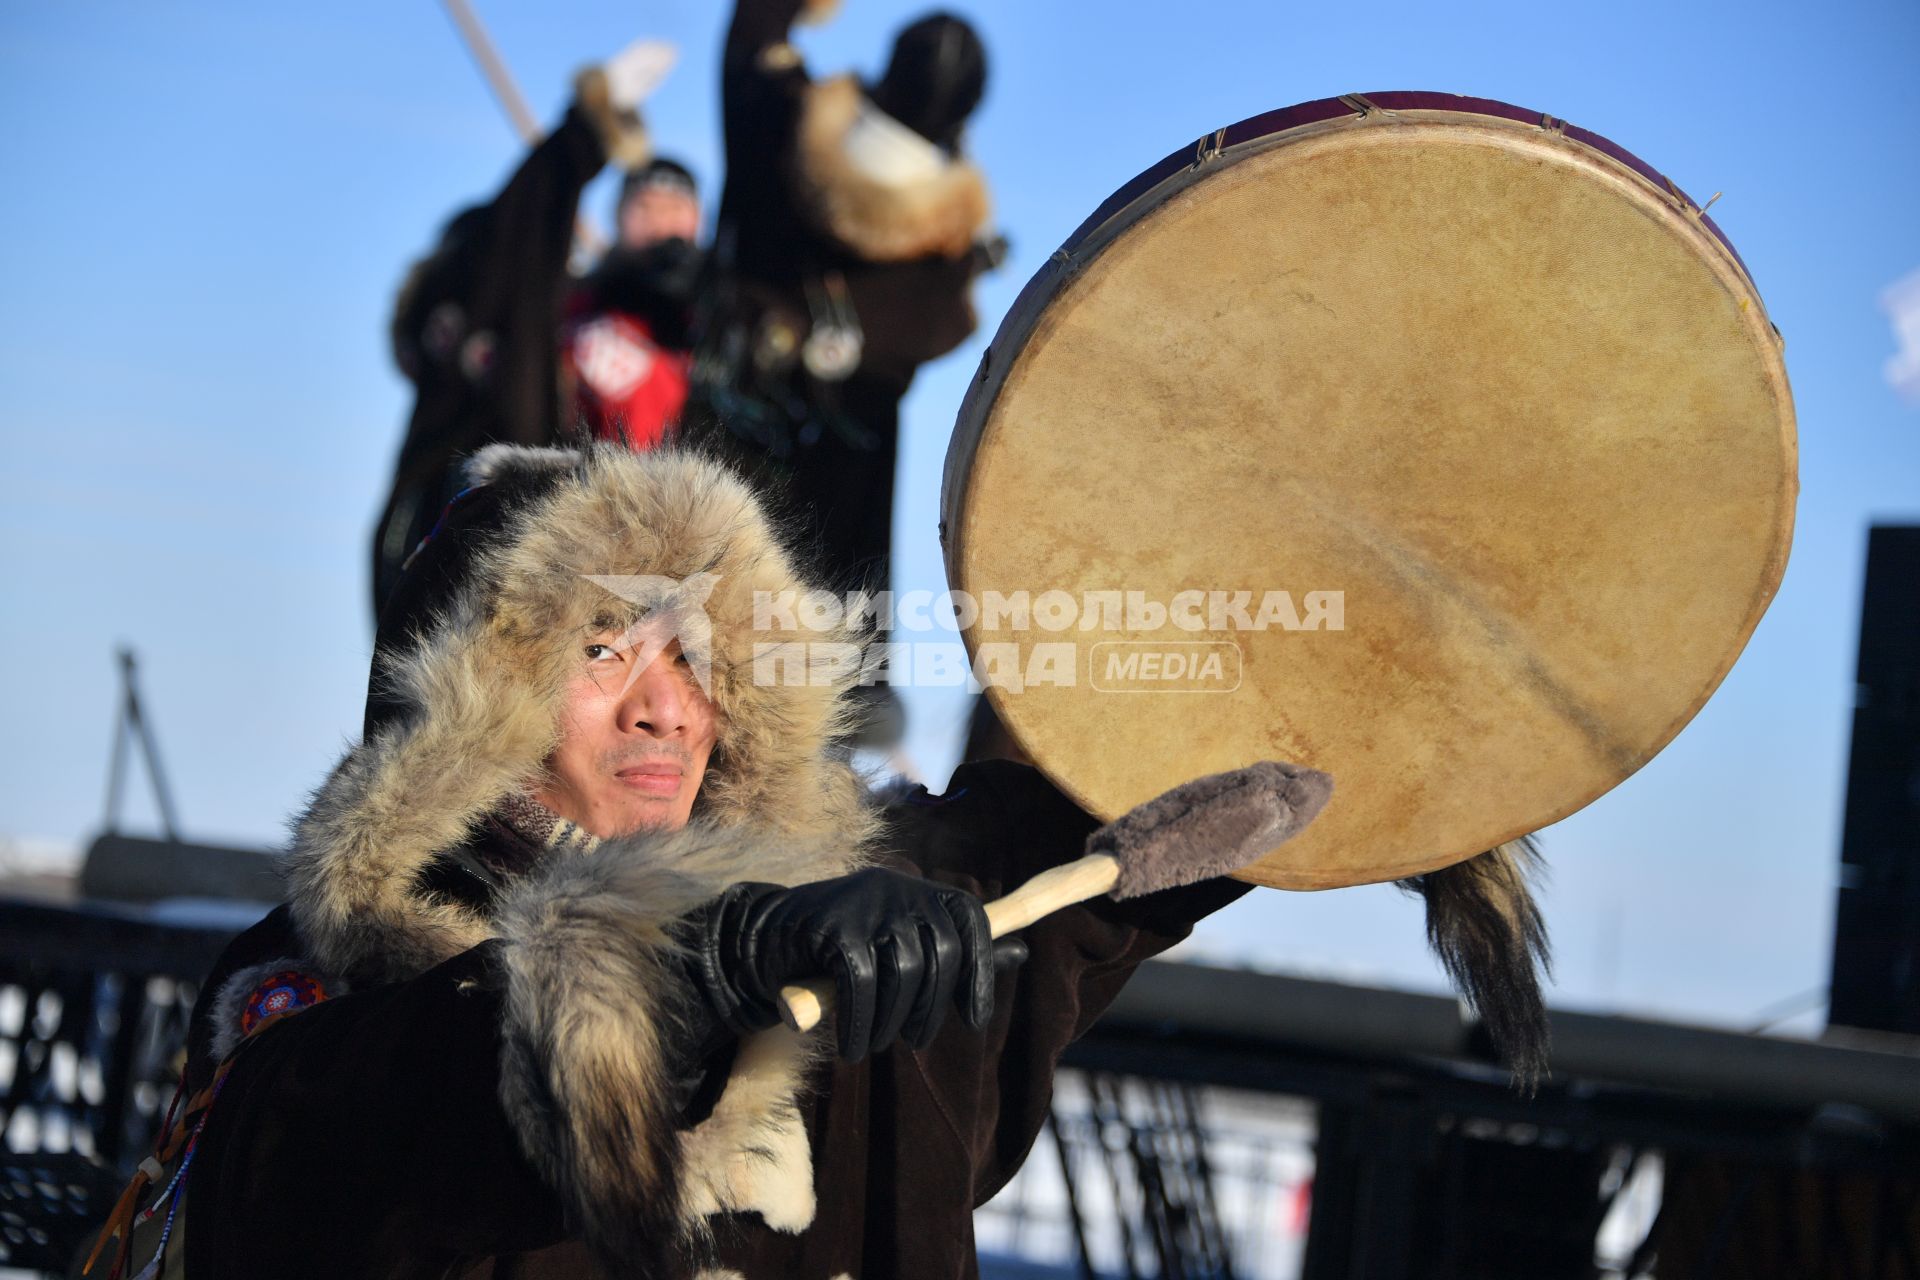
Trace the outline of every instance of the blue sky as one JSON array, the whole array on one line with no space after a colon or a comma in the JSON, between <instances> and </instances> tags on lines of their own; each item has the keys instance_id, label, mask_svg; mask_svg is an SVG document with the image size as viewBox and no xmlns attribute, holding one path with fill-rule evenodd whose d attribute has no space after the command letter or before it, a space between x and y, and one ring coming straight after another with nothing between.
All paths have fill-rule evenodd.
<instances>
[{"instance_id":1,"label":"blue sky","mask_svg":"<svg viewBox=\"0 0 1920 1280\"><path fill-rule=\"evenodd\" d=\"M269 843L358 727L369 643L364 552L409 402L383 342L393 287L451 210L492 190L520 152L437 4L422 0L294 6L75 2L1 7L0 414L11 500L1 510L0 834L78 841L97 825L116 684L112 646L134 643L186 827L203 838ZM1719 694L1666 752L1616 791L1548 833L1560 1002L1737 1024L1826 980L1866 525L1920 518L1920 418L1883 381L1894 339L1878 295L1920 262L1920 8L1908 3L1291 6L1208 0L1183 5L1007 0L960 5L991 41L993 80L972 140L1015 248L1009 267L980 290L984 327L974 343L923 374L907 403L896 587L944 586L934 533L939 471L954 412L983 344L1019 286L1087 212L1135 171L1205 131L1276 106L1344 92L1421 87L1490 96L1549 112L1613 137L1704 200L1745 258L1785 339L1801 429L1803 487L1793 559L1777 601ZM676 42L684 59L650 112L659 138L718 182L717 2L543 5L481 0L478 7L540 116L558 115L572 69L647 34ZM1199 949L1213 957L1438 988L1413 905L1384 887L1305 895L1261 891L1203 926ZM877 69L890 30L916 10L851 0L839 20L804 42L815 70ZM958 699L917 697L912 752L935 775L950 768ZM587 206L603 222L610 194L603 180Z\"/></svg>"}]
</instances>

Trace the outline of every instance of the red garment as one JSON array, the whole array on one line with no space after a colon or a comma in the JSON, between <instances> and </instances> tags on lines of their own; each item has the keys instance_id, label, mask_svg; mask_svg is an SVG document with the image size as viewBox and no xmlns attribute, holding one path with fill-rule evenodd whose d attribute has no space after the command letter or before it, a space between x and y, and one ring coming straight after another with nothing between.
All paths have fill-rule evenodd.
<instances>
[{"instance_id":1,"label":"red garment","mask_svg":"<svg viewBox=\"0 0 1920 1280\"><path fill-rule=\"evenodd\" d=\"M639 452L656 446L677 420L688 393L689 354L663 348L654 341L653 330L643 318L627 312L612 310L573 316L562 330L562 359L575 391L575 407L579 419L598 440L622 442Z\"/></svg>"}]
</instances>

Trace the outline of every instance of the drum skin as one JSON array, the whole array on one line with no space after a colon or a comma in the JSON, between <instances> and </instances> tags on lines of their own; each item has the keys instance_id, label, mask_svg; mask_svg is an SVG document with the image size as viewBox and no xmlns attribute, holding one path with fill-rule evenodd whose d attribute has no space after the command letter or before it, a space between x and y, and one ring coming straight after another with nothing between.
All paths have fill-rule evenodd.
<instances>
[{"instance_id":1,"label":"drum skin","mask_svg":"<svg viewBox=\"0 0 1920 1280\"><path fill-rule=\"evenodd\" d=\"M1546 116L1483 100L1398 92L1304 104L1221 131L1142 175L1100 209L1027 287L983 359L949 449L941 526L951 587L972 595L1063 592L1084 606L1131 591L1143 602L1247 599L1253 608L1118 620L1083 606L1070 630L966 628L968 643L1074 644L1074 677L987 691L1020 746L1081 805L1106 820L1188 778L1271 758L1332 773L1335 797L1312 828L1240 875L1259 884L1307 890L1399 878L1445 866L1571 815L1643 766L1697 713L1742 650L1785 572L1797 486L1794 419L1779 338L1737 256L1692 201L1624 150ZM1114 666L1114 656L1173 652L1221 657L1212 679L1143 676L1181 664ZM1275 591L1289 602L1246 625Z\"/></svg>"}]
</instances>

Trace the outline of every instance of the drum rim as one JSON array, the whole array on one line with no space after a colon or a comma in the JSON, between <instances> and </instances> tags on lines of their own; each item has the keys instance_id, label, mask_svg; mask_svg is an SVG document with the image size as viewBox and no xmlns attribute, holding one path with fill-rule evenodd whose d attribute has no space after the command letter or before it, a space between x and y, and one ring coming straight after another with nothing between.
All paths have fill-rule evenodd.
<instances>
[{"instance_id":1,"label":"drum rim","mask_svg":"<svg viewBox=\"0 0 1920 1280\"><path fill-rule=\"evenodd\" d=\"M959 590L971 465L1007 379L1045 313L1074 278L1132 226L1217 170L1287 143L1337 131L1412 123L1503 126L1555 138L1647 195L1702 231L1703 259L1719 258L1726 283L1747 293L1754 305L1753 323L1773 335L1785 470L1781 528L1752 611L1699 700L1677 715L1634 771L1576 799L1544 821L1504 834L1498 844L1572 815L1612 789L1671 743L1719 688L1746 647L1782 581L1791 544L1798 495L1797 426L1777 328L1771 324L1747 266L1715 222L1672 181L1629 152L1601 136L1549 116L1493 100L1416 90L1315 100L1255 116L1205 136L1134 176L1085 219L1021 290L983 354L958 415L943 470L940 535L949 584ZM1278 887L1312 889L1358 883L1332 875L1294 874L1256 863L1241 878ZM1439 869L1450 862L1430 860L1378 871L1377 881ZM1089 799L1069 777L1055 780L1084 807ZM990 689L987 695L998 708L1005 699ZM1475 854L1470 850L1449 859L1457 862ZM1011 353L996 362L996 351Z\"/></svg>"},{"instance_id":2,"label":"drum rim","mask_svg":"<svg viewBox=\"0 0 1920 1280\"><path fill-rule=\"evenodd\" d=\"M1446 124L1455 116L1496 121L1558 137L1626 172L1680 214L1693 218L1708 234L1704 239L1731 262L1765 318L1767 314L1750 271L1719 225L1672 180L1612 140L1549 115L1492 99L1434 91L1400 90L1313 100L1253 116L1210 133L1148 167L1115 191L1069 235L1019 291L985 350L959 410L943 464L939 529L944 565L951 585L957 568L951 530L958 530L966 489L965 463L977 450L988 417L1014 361L1012 357L995 363L996 350L1019 351L1055 295L1125 230L1179 193L1220 169L1307 134L1425 117Z\"/></svg>"}]
</instances>

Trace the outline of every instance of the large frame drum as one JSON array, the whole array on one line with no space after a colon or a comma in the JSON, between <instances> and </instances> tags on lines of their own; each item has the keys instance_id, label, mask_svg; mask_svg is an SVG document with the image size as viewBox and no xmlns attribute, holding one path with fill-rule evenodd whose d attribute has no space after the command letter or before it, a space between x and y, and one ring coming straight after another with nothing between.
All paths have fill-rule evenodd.
<instances>
[{"instance_id":1,"label":"large frame drum","mask_svg":"<svg viewBox=\"0 0 1920 1280\"><path fill-rule=\"evenodd\" d=\"M1077 609L1064 631L1002 611L965 629L978 662L983 645L1073 645L1074 677L988 691L1013 738L1079 803L1107 819L1185 779L1273 757L1331 772L1335 798L1312 828L1242 875L1273 887L1318 888L1403 877L1450 864L1569 815L1635 772L1696 714L1738 656L1785 572L1797 486L1794 420L1780 341L1738 256L1705 213L1659 173L1599 136L1503 103L1425 93L1387 93L1310 102L1220 130L1142 174L1107 201L1029 283L988 349L961 412L946 464L942 529L951 586L978 599L1064 591Z\"/></svg>"}]
</instances>

